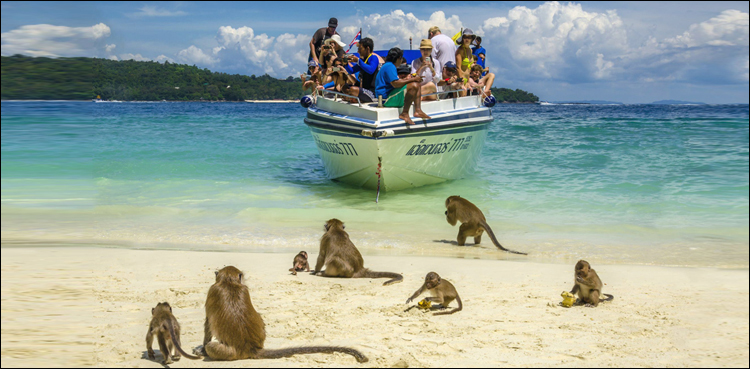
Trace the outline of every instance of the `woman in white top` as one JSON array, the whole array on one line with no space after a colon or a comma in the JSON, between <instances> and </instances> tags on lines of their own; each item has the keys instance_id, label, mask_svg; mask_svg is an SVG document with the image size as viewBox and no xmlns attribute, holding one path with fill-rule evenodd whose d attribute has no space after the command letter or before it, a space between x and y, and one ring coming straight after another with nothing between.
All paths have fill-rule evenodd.
<instances>
[{"instance_id":1,"label":"woman in white top","mask_svg":"<svg viewBox=\"0 0 750 369\"><path fill-rule=\"evenodd\" d=\"M439 61L430 57L433 47L430 39L422 39L420 45L421 57L417 59L413 60L411 67L412 74L416 76L421 75L422 77L422 100L424 101L437 99L437 95L423 96L437 92L437 83L441 78L442 67Z\"/></svg>"}]
</instances>

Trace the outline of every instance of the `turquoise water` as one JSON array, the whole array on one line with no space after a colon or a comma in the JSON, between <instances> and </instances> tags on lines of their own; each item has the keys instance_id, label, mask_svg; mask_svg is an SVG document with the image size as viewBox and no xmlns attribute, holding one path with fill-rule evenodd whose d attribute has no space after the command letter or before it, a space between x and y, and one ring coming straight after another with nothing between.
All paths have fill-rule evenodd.
<instances>
[{"instance_id":1,"label":"turquoise water","mask_svg":"<svg viewBox=\"0 0 750 369\"><path fill-rule=\"evenodd\" d=\"M689 106L629 105L499 105L476 171L465 179L404 191L384 193L376 205L374 191L351 188L328 180L309 131L302 120L306 111L297 104L21 102L2 101L2 235L4 243L89 244L120 247L250 251L316 251L324 221L334 216L345 221L352 240L366 254L412 254L564 262L585 258L602 263L620 263L730 267L748 267L748 105ZM486 239L482 246L460 248L448 243L458 232L443 219L445 197L459 194L480 206L504 246L531 253L528 258L498 252Z\"/></svg>"}]
</instances>

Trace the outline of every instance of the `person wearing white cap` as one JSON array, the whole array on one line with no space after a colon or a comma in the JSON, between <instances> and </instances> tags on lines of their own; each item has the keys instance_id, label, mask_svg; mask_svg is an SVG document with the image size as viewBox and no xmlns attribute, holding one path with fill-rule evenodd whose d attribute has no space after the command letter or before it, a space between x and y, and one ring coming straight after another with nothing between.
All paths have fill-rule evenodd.
<instances>
[{"instance_id":1,"label":"person wearing white cap","mask_svg":"<svg viewBox=\"0 0 750 369\"><path fill-rule=\"evenodd\" d=\"M330 47L336 53L337 57L344 57L346 53L344 49L347 45L341 41L340 35L336 34L329 39L325 40L323 48Z\"/></svg>"}]
</instances>

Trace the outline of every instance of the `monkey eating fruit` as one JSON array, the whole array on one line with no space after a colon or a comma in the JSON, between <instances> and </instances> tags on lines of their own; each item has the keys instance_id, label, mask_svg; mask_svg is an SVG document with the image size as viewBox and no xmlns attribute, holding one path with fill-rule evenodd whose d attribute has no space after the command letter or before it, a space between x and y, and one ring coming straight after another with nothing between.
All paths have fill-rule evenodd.
<instances>
[{"instance_id":1,"label":"monkey eating fruit","mask_svg":"<svg viewBox=\"0 0 750 369\"><path fill-rule=\"evenodd\" d=\"M455 313L462 310L462 302L454 286L448 281L441 278L436 272L431 272L426 275L424 284L405 302L408 304L420 295L427 290L431 293L432 297L428 297L418 303L418 306L429 306L429 303L433 302L441 305L444 310L454 300L456 300L459 306L451 311L434 313L433 315L446 315Z\"/></svg>"},{"instance_id":2,"label":"monkey eating fruit","mask_svg":"<svg viewBox=\"0 0 750 369\"><path fill-rule=\"evenodd\" d=\"M579 301L585 304L586 307L594 307L598 306L599 302L608 301L613 301L614 295L604 294L601 292L603 284L594 269L592 269L587 261L583 260L579 260L575 266L574 277L574 286L570 293L575 294L577 293L580 299ZM601 300L599 296L607 296L607 299Z\"/></svg>"}]
</instances>

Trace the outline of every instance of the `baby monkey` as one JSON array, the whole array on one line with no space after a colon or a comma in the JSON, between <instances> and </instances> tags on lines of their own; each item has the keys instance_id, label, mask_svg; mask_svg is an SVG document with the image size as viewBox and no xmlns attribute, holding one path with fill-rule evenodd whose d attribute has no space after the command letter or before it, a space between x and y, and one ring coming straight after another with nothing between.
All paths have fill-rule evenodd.
<instances>
[{"instance_id":1,"label":"baby monkey","mask_svg":"<svg viewBox=\"0 0 750 369\"><path fill-rule=\"evenodd\" d=\"M297 272L302 271L309 272L310 270L308 262L308 254L304 251L300 251L294 258L293 263L293 267L288 270L294 275L297 275Z\"/></svg>"},{"instance_id":2,"label":"baby monkey","mask_svg":"<svg viewBox=\"0 0 750 369\"><path fill-rule=\"evenodd\" d=\"M592 269L587 261L583 260L579 260L575 266L574 277L574 286L570 293L575 295L577 293L579 297L579 303L585 303L585 307L594 307L598 306L598 303L604 301L612 301L614 296L607 294L602 294L601 292L603 284L594 269ZM607 296L606 299L601 300L599 296Z\"/></svg>"},{"instance_id":3,"label":"baby monkey","mask_svg":"<svg viewBox=\"0 0 750 369\"><path fill-rule=\"evenodd\" d=\"M154 336L156 336L161 353L164 357L163 364L169 364L180 359L181 354L190 359L199 360L200 358L188 354L181 348L180 335L180 326L173 314L171 307L168 302L158 303L156 307L152 309L152 319L150 323L146 338L148 358L155 361L155 354L152 347Z\"/></svg>"},{"instance_id":4,"label":"baby monkey","mask_svg":"<svg viewBox=\"0 0 750 369\"><path fill-rule=\"evenodd\" d=\"M428 289L432 296L424 299L424 300L440 304L443 310L454 300L456 300L459 306L451 311L434 313L433 315L446 315L455 313L462 310L462 302L454 286L449 281L442 279L436 272L431 272L426 275L424 284L409 298L406 300L406 304L408 304Z\"/></svg>"}]
</instances>

